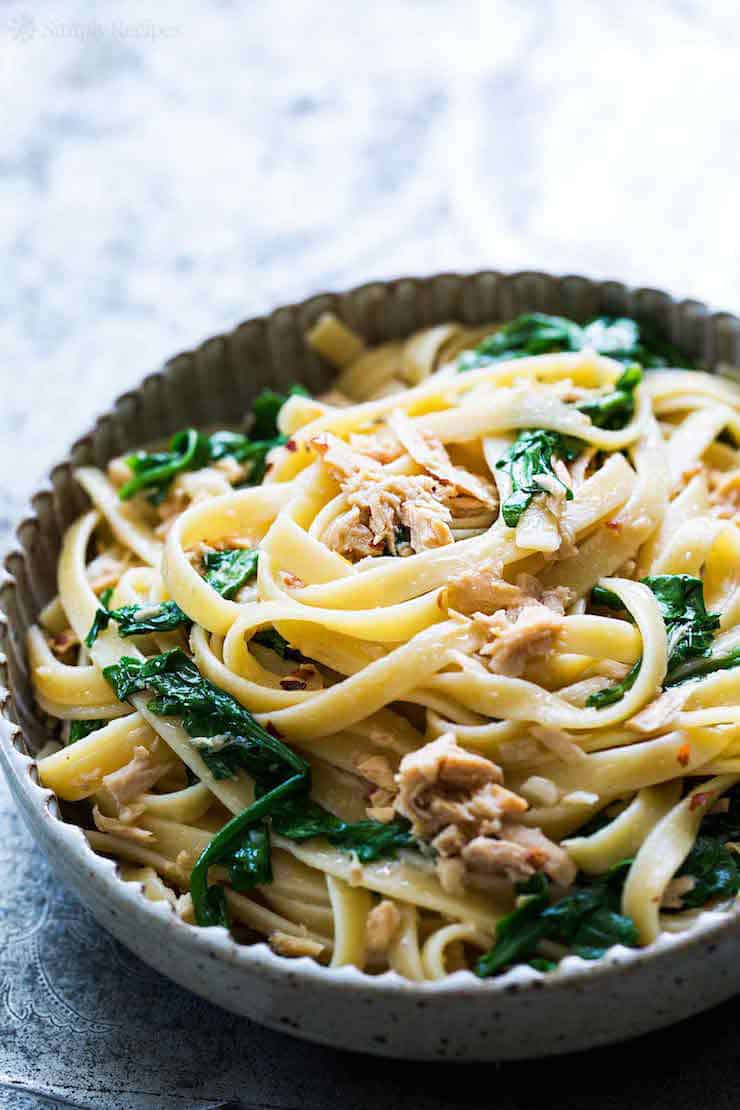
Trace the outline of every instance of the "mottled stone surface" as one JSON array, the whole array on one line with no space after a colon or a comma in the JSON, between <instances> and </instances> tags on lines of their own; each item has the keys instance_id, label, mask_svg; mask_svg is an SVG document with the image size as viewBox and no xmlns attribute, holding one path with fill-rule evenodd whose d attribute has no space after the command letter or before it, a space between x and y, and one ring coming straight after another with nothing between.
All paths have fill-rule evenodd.
<instances>
[{"instance_id":1,"label":"mottled stone surface","mask_svg":"<svg viewBox=\"0 0 740 1110\"><path fill-rule=\"evenodd\" d=\"M220 2L212 0L4 2L0 3L0 247L4 264L0 298L0 543L41 474L112 398L173 352L278 303L375 277L458 268L548 268L656 285L736 311L740 305L735 204L740 163L736 5L729 0L592 3L587 0L427 0ZM740 1087L732 1067L740 1049L732 1005L636 1044L537 1066L457 1067L386 1064L300 1044L223 1014L148 971L104 934L53 878L16 818L0 783L0 1107L40 1106L43 1091L74 1106L176 1108L224 1104L312 1110L342 1104L361 1110L406 1104L424 1110L456 1105L591 1108L736 1106ZM547 1093L535 1094L534 1073L547 1081Z\"/></svg>"}]
</instances>

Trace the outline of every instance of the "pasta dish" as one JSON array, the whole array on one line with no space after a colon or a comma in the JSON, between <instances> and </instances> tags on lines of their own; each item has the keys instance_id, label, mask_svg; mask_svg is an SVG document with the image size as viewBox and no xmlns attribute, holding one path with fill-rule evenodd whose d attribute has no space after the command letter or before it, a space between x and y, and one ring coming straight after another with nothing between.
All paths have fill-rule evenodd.
<instances>
[{"instance_id":1,"label":"pasta dish","mask_svg":"<svg viewBox=\"0 0 740 1110\"><path fill-rule=\"evenodd\" d=\"M466 968L483 978L524 963L547 975L567 955L596 960L613 946L647 946L663 931L683 931L704 908L730 906L740 888L740 388L726 377L698 371L652 327L628 318L600 317L585 325L536 313L478 329L448 323L372 348L331 313L321 317L306 337L314 352L338 368L335 388L315 399L298 385L285 395L264 391L239 430L185 428L166 442L76 473L92 507L65 532L58 567L58 592L29 633L28 654L37 701L54 735L38 758L39 780L62 800L65 817L81 825L92 849L117 860L121 877L195 926L226 926L244 944L265 938L277 954L428 981Z\"/></svg>"}]
</instances>

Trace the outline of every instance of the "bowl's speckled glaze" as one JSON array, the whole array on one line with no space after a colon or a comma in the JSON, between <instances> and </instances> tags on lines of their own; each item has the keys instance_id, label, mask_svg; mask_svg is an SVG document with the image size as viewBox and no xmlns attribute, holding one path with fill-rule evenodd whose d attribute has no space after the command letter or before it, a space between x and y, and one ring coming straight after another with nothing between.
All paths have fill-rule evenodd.
<instances>
[{"instance_id":1,"label":"bowl's speckled glaze","mask_svg":"<svg viewBox=\"0 0 740 1110\"><path fill-rule=\"evenodd\" d=\"M622 1039L671 1023L726 999L740 988L740 965L735 957L740 927L738 911L704 913L683 936L665 935L645 951L617 947L595 964L570 956L549 976L522 967L483 983L466 971L437 984L412 984L391 973L374 978L352 969L325 969L306 959L289 961L273 954L266 945L240 946L221 928L197 929L182 922L166 904L146 901L138 885L120 880L115 863L93 854L78 827L61 822L55 796L39 786L32 756L45 740L44 724L33 703L24 651L25 633L43 604L55 593L55 570L62 532L87 503L72 477L74 465L105 463L112 455L190 424L231 423L263 386L283 387L297 379L315 391L327 386L334 372L305 347L303 333L322 311L332 309L371 343L408 334L417 328L452 319L477 324L534 309L583 319L601 312L649 317L660 323L674 341L702 365L740 364L740 320L654 290L632 290L616 282L594 282L582 277L487 272L466 276L450 274L369 284L345 294L320 296L244 324L171 361L122 398L71 451L32 500L31 513L18 527L18 549L9 554L0 599L4 617L0 632L3 715L0 721L0 759L25 822L57 871L107 929L145 961L184 986L226 1008L278 1029L329 1045L396 1057L500 1060L560 1053Z\"/></svg>"}]
</instances>

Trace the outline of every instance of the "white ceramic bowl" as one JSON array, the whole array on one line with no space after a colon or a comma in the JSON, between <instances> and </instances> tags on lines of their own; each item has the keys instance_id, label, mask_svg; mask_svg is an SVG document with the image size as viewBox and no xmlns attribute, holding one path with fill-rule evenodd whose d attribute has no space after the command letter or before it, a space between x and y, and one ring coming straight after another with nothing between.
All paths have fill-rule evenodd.
<instances>
[{"instance_id":1,"label":"white ceramic bowl","mask_svg":"<svg viewBox=\"0 0 740 1110\"><path fill-rule=\"evenodd\" d=\"M570 956L546 977L529 968L517 968L494 980L482 981L462 971L439 983L411 984L391 972L374 978L352 969L326 969L307 959L289 960L274 955L264 943L241 947L221 928L198 929L182 922L165 904L146 901L138 885L120 880L115 863L93 853L78 827L61 822L55 796L39 786L32 755L44 741L44 727L32 700L24 648L26 629L55 590L56 563L62 531L84 508L87 501L72 479L72 468L83 463L104 464L112 455L190 424L231 423L263 386L283 387L298 379L314 391L328 386L333 371L304 346L303 333L321 312L331 308L371 343L405 335L420 327L455 318L474 325L535 309L583 319L601 312L650 317L659 322L675 342L703 365L740 364L740 320L653 290L631 290L618 283L531 273L508 275L489 272L374 283L340 295L324 295L249 322L174 359L115 404L54 471L31 502L32 513L18 526L18 548L6 560L9 576L0 595L5 622L0 629L0 684L6 687L0 729L0 757L12 791L29 828L58 873L109 931L151 966L213 1002L272 1027L332 1046L397 1057L501 1060L558 1053L610 1042L663 1026L722 1001L740 989L740 961L736 959L740 919L737 911L703 913L688 934L662 937L647 950L613 949L597 963Z\"/></svg>"}]
</instances>

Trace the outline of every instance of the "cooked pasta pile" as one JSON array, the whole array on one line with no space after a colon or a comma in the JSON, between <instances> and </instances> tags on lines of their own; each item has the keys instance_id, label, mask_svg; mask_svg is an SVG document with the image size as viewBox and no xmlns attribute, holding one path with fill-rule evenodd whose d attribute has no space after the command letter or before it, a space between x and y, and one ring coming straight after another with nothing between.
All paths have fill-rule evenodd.
<instances>
[{"instance_id":1,"label":"cooked pasta pile","mask_svg":"<svg viewBox=\"0 0 740 1110\"><path fill-rule=\"evenodd\" d=\"M246 432L183 430L166 446L77 472L93 506L64 535L55 597L29 634L28 651L39 707L57 722L58 735L38 763L41 782L70 804L93 849L119 861L121 875L195 925L228 925L245 943L265 936L277 953L425 980L468 967L484 977L523 962L546 974L568 953L596 959L614 944L647 945L663 930L682 930L704 906L726 905L740 891L740 669L740 389L726 378L686 369L687 361L636 321L602 318L586 326L536 314L474 330L451 323L372 349L331 314L319 319L307 341L339 370L335 388L325 396L261 394Z\"/></svg>"}]
</instances>

